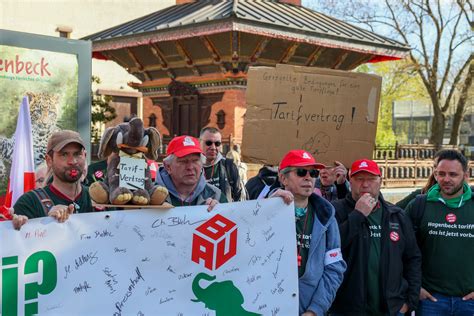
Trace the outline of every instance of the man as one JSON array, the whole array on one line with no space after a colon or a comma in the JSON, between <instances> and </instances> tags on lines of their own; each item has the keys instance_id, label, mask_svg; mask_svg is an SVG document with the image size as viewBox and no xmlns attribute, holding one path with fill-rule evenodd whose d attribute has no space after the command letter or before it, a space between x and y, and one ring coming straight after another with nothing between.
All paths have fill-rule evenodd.
<instances>
[{"instance_id":1,"label":"man","mask_svg":"<svg viewBox=\"0 0 474 316\"><path fill-rule=\"evenodd\" d=\"M169 195L166 201L174 206L197 205L208 205L208 211L211 211L218 202L224 203L228 201L218 188L207 183L202 170L202 164L201 157L202 151L200 147L199 142L196 138L184 135L172 139L168 145L167 152L167 156L163 161L164 166L159 169L157 176L157 184L164 186L168 189Z\"/></svg>"},{"instance_id":2,"label":"man","mask_svg":"<svg viewBox=\"0 0 474 316\"><path fill-rule=\"evenodd\" d=\"M210 127L206 127L201 130L200 139L201 148L203 153L202 157L202 161L204 168L204 174L208 183L213 185L220 189L226 197L228 201L240 201L242 186L239 175L238 168L231 159L225 159L221 153L222 147L222 137L220 132L216 128Z\"/></svg>"},{"instance_id":3,"label":"man","mask_svg":"<svg viewBox=\"0 0 474 316\"><path fill-rule=\"evenodd\" d=\"M341 162L335 161L333 166L326 166L322 169L320 171L319 177L316 181L315 187L320 190L322 198L323 197L330 202L335 200L344 198L349 191L350 186L347 180L347 170Z\"/></svg>"},{"instance_id":4,"label":"man","mask_svg":"<svg viewBox=\"0 0 474 316\"><path fill-rule=\"evenodd\" d=\"M460 152L453 150L441 150L437 156L437 165L434 172L436 184L428 190L427 194L418 197L407 206L406 211L414 224L417 238L422 254L422 287L420 293L420 307L416 314L427 315L474 315L474 202L471 188L467 185L468 175L468 161Z\"/></svg>"},{"instance_id":5,"label":"man","mask_svg":"<svg viewBox=\"0 0 474 316\"><path fill-rule=\"evenodd\" d=\"M324 165L317 163L309 153L303 150L292 150L285 155L279 166L279 178L284 190L279 189L270 196L281 196L287 204L294 200L295 209L298 269L299 283L299 313L305 316L325 315L331 305L337 290L342 281L346 265L342 258L339 232L332 205L327 201L313 192L316 178L318 173L316 169L322 169Z\"/></svg>"},{"instance_id":6,"label":"man","mask_svg":"<svg viewBox=\"0 0 474 316\"><path fill-rule=\"evenodd\" d=\"M36 168L35 173L35 188L41 188L45 186L47 181L48 170L47 166L45 162L43 162Z\"/></svg>"},{"instance_id":7,"label":"man","mask_svg":"<svg viewBox=\"0 0 474 316\"><path fill-rule=\"evenodd\" d=\"M86 159L85 146L83 141L77 132L69 130L63 130L52 134L47 145L46 162L48 169L52 169L52 182L43 188L33 190L26 193L19 198L14 206L15 214L27 216L29 218L35 218L49 216L56 218L59 222L63 222L67 220L70 214L77 213L92 212L93 210L89 194L88 189L81 184L80 179L85 169Z\"/></svg>"},{"instance_id":8,"label":"man","mask_svg":"<svg viewBox=\"0 0 474 316\"><path fill-rule=\"evenodd\" d=\"M256 176L249 179L245 185L247 192L249 200L253 200L258 199L265 198L268 194L276 189L281 187L280 183L278 180L278 168L272 166L266 165L261 168Z\"/></svg>"},{"instance_id":9,"label":"man","mask_svg":"<svg viewBox=\"0 0 474 316\"><path fill-rule=\"evenodd\" d=\"M421 280L421 257L410 221L401 209L385 201L380 192L382 180L379 168L373 160L363 159L354 162L351 167L350 176L351 191L344 199L333 201L340 230L343 257L347 264L347 268L344 279L331 309L332 315L395 315L414 310L417 306Z\"/></svg>"}]
</instances>

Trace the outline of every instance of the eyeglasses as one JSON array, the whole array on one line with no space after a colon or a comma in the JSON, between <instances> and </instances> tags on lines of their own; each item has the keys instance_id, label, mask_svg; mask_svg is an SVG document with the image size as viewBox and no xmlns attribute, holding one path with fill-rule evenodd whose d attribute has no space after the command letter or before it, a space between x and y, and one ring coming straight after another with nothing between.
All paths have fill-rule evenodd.
<instances>
[{"instance_id":1,"label":"eyeglasses","mask_svg":"<svg viewBox=\"0 0 474 316\"><path fill-rule=\"evenodd\" d=\"M315 178L317 178L319 175L319 170L313 169L309 170L301 168L295 168L297 169L293 169L289 170L292 171L292 170L296 171L296 175L299 177L305 177L309 171L309 173L310 177Z\"/></svg>"},{"instance_id":2,"label":"eyeglasses","mask_svg":"<svg viewBox=\"0 0 474 316\"><path fill-rule=\"evenodd\" d=\"M220 141L213 142L209 140L207 141L205 141L206 146L212 146L212 144L215 144L216 148L217 147L221 146L222 142Z\"/></svg>"}]
</instances>

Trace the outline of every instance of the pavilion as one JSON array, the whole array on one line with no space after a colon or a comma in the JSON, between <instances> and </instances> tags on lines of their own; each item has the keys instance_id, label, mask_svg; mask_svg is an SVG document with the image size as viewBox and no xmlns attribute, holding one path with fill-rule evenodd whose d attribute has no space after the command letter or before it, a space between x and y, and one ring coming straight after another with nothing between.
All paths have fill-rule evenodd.
<instances>
[{"instance_id":1,"label":"pavilion","mask_svg":"<svg viewBox=\"0 0 474 316\"><path fill-rule=\"evenodd\" d=\"M344 70L352 70L360 64L405 58L410 48L400 43L304 7L298 0L264 1L223 0L219 1L178 1L175 5L83 38L93 42L93 57L115 61L143 83L128 83L143 94L143 117L146 125L157 127L166 140L175 135L185 134L197 136L203 126L219 127L226 142L241 143L243 120L246 107L245 101L246 75L249 66L274 66L279 63L312 67L321 67Z\"/></svg>"}]
</instances>

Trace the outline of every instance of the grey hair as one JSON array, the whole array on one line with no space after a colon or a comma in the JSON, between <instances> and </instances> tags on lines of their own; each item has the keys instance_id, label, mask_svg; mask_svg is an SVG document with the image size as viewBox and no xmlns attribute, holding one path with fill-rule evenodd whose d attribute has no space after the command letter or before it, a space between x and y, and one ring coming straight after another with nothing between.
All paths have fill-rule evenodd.
<instances>
[{"instance_id":1,"label":"grey hair","mask_svg":"<svg viewBox=\"0 0 474 316\"><path fill-rule=\"evenodd\" d=\"M173 154L170 154L170 155L166 157L163 159L163 163L168 165L172 163L175 159L177 157Z\"/></svg>"},{"instance_id":2,"label":"grey hair","mask_svg":"<svg viewBox=\"0 0 474 316\"><path fill-rule=\"evenodd\" d=\"M288 173L293 170L293 167L287 167L281 170L280 171L279 173L283 175L284 175Z\"/></svg>"}]
</instances>

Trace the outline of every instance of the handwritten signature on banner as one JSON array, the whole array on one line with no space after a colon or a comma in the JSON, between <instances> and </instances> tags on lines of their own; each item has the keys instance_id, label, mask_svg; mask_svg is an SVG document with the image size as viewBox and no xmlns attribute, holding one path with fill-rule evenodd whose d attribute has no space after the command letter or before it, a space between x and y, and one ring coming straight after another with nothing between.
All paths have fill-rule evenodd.
<instances>
[{"instance_id":1,"label":"handwritten signature on banner","mask_svg":"<svg viewBox=\"0 0 474 316\"><path fill-rule=\"evenodd\" d=\"M0 223L0 239L9 241L0 251L3 272L1 277L2 291L1 315L17 315L32 311L44 315L68 314L159 315L221 315L243 310L250 315L292 315L298 313L296 253L295 231L292 207L284 205L279 198L263 201L250 201L218 205L215 211L208 213L204 206L181 207L162 212L151 210L122 211L73 215L67 223L59 224L48 218L31 220L19 232L12 229L10 223Z\"/></svg>"}]
</instances>

